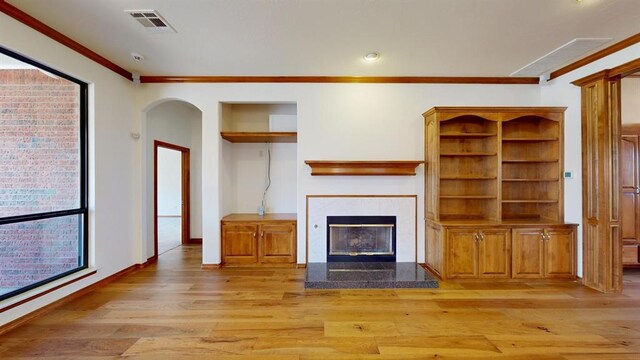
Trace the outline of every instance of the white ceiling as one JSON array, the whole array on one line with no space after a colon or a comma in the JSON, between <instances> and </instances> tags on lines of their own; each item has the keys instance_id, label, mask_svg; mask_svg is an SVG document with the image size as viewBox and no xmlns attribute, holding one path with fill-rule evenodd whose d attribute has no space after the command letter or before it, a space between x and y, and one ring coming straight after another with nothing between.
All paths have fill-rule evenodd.
<instances>
[{"instance_id":1,"label":"white ceiling","mask_svg":"<svg viewBox=\"0 0 640 360\"><path fill-rule=\"evenodd\" d=\"M128 70L147 75L270 76L505 76L575 38L613 38L605 47L640 32L640 0L535 0L90 0L6 0L8 2ZM154 34L147 31L124 11L155 9L177 30L177 34ZM379 51L382 59L372 64L364 63L362 56L369 51ZM136 63L131 57L130 52L142 54L146 60Z\"/></svg>"}]
</instances>

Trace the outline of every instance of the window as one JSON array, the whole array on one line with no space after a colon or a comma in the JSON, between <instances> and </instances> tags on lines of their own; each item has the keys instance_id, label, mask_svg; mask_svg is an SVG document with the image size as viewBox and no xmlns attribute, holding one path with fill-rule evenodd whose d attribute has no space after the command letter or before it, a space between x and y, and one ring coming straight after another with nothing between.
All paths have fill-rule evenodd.
<instances>
[{"instance_id":1,"label":"window","mask_svg":"<svg viewBox=\"0 0 640 360\"><path fill-rule=\"evenodd\" d=\"M0 301L63 277L87 267L88 218L87 207L87 84L60 72L52 69L0 47Z\"/></svg>"}]
</instances>

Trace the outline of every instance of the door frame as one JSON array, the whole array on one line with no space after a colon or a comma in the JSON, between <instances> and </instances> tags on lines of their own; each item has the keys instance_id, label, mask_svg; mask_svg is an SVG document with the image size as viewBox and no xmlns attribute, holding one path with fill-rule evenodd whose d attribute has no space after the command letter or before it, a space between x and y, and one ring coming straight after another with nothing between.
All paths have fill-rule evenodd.
<instances>
[{"instance_id":1,"label":"door frame","mask_svg":"<svg viewBox=\"0 0 640 360\"><path fill-rule=\"evenodd\" d=\"M154 140L154 173L153 177L154 197L153 201L154 215L154 252L153 259L158 259L158 181L158 148L164 148L181 152L181 198L182 202L181 211L181 244L184 245L190 243L190 153L190 149L185 147L157 140Z\"/></svg>"},{"instance_id":2,"label":"door frame","mask_svg":"<svg viewBox=\"0 0 640 360\"><path fill-rule=\"evenodd\" d=\"M621 292L623 287L622 282L622 249L623 245L621 232L614 228L618 228L620 224L619 209L620 187L619 174L621 157L619 152L621 139L620 109L616 106L605 106L593 103L597 99L591 99L585 96L585 89L596 81L603 81L607 83L619 82L622 78L636 72L640 71L640 58L609 69L606 69L574 81L571 83L582 88L581 102L583 135L582 140L582 154L589 145L583 131L589 124L590 117L585 111L596 106L603 107L597 115L603 119L609 119L607 128L597 133L597 142L605 144L615 141L605 152L602 159L604 168L611 170L609 174L599 174L595 172L585 171L583 163L583 214L588 213L590 204L585 199L585 191L584 184L591 183L599 183L603 185L598 196L612 197L608 201L600 203L606 208L608 218L606 226L617 231L607 231L602 237L587 231L583 223L583 281L586 273L597 274L601 282L599 286L587 285L603 292ZM589 249L584 244L592 243L601 251L596 255L598 259L590 262ZM598 180L599 176L609 177L604 181ZM612 101L619 101L619 92L613 95L618 97Z\"/></svg>"}]
</instances>

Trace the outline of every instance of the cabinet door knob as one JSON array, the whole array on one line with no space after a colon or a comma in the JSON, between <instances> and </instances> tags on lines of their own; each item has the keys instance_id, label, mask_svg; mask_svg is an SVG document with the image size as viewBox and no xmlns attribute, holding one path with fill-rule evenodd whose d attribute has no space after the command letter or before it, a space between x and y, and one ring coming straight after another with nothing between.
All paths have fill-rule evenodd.
<instances>
[{"instance_id":1,"label":"cabinet door knob","mask_svg":"<svg viewBox=\"0 0 640 360\"><path fill-rule=\"evenodd\" d=\"M252 235L254 239L255 238L256 238L257 233L255 232L254 231Z\"/></svg>"},{"instance_id":2,"label":"cabinet door knob","mask_svg":"<svg viewBox=\"0 0 640 360\"><path fill-rule=\"evenodd\" d=\"M484 241L485 237L484 233L481 231L478 232L480 241Z\"/></svg>"},{"instance_id":3,"label":"cabinet door knob","mask_svg":"<svg viewBox=\"0 0 640 360\"><path fill-rule=\"evenodd\" d=\"M476 243L477 241L478 243L479 237L478 233L474 233L474 240Z\"/></svg>"},{"instance_id":4,"label":"cabinet door knob","mask_svg":"<svg viewBox=\"0 0 640 360\"><path fill-rule=\"evenodd\" d=\"M260 237L264 238L264 232L263 230L260 234Z\"/></svg>"}]
</instances>

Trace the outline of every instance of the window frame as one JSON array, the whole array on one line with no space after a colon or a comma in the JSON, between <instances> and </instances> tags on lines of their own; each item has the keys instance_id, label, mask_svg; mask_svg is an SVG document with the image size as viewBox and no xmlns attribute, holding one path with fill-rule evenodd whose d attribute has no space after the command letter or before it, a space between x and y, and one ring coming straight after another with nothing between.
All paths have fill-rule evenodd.
<instances>
[{"instance_id":1,"label":"window frame","mask_svg":"<svg viewBox=\"0 0 640 360\"><path fill-rule=\"evenodd\" d=\"M78 233L81 238L78 244L78 256L82 258L82 263L76 268L53 276L18 289L0 295L0 302L21 294L88 268L89 254L89 216L88 205L89 201L88 180L88 84L76 78L12 51L0 45L0 54L13 58L72 82L80 86L79 95L79 154L80 160L79 207L70 209L3 217L0 217L0 226L10 224L55 218L76 215L80 216Z\"/></svg>"}]
</instances>

